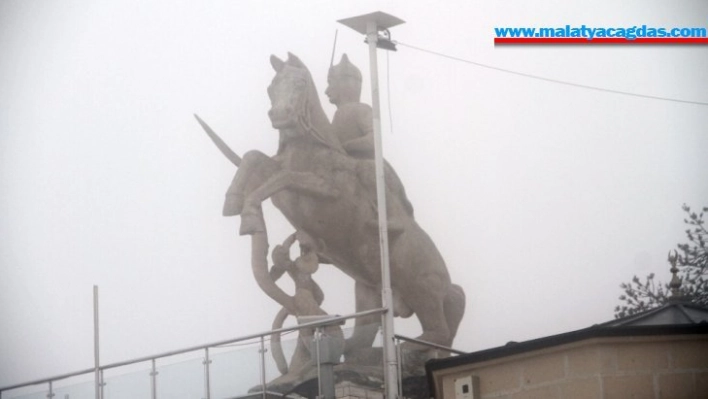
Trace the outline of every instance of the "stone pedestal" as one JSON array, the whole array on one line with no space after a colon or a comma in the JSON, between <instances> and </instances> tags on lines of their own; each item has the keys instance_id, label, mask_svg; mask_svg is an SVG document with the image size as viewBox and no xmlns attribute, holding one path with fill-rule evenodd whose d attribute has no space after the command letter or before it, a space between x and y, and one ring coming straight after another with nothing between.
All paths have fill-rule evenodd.
<instances>
[{"instance_id":1,"label":"stone pedestal","mask_svg":"<svg viewBox=\"0 0 708 399\"><path fill-rule=\"evenodd\" d=\"M375 388L359 385L348 381L337 384L335 388L335 397L338 399L383 399L383 388Z\"/></svg>"},{"instance_id":2,"label":"stone pedestal","mask_svg":"<svg viewBox=\"0 0 708 399\"><path fill-rule=\"evenodd\" d=\"M381 348L371 348L348 355L345 362L333 367L334 394L336 399L384 399L384 380L382 364ZM402 358L402 385L403 399L430 399L428 384L423 365L429 358L429 353L405 352ZM302 373L301 379L282 381L282 377L268 383L268 391L279 392L297 398L316 398L324 387L317 381L318 371L313 365L306 373ZM322 394L327 393L323 389Z\"/></svg>"},{"instance_id":3,"label":"stone pedestal","mask_svg":"<svg viewBox=\"0 0 708 399\"><path fill-rule=\"evenodd\" d=\"M335 395L336 399L384 399L384 391L383 387L375 387L362 385L347 381L337 383L335 390ZM405 378L403 381L403 399L427 399L430 397L426 379L423 375L417 377Z\"/></svg>"}]
</instances>

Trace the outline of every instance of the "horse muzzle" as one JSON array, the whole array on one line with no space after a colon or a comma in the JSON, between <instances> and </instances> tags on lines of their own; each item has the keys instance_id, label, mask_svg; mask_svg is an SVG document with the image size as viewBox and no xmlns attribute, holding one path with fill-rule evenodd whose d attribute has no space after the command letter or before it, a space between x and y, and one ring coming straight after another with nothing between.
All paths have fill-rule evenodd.
<instances>
[{"instance_id":1,"label":"horse muzzle","mask_svg":"<svg viewBox=\"0 0 708 399\"><path fill-rule=\"evenodd\" d=\"M286 128L294 126L296 122L296 119L291 108L279 108L277 109L273 108L268 111L268 116L271 121L273 128L278 129Z\"/></svg>"}]
</instances>

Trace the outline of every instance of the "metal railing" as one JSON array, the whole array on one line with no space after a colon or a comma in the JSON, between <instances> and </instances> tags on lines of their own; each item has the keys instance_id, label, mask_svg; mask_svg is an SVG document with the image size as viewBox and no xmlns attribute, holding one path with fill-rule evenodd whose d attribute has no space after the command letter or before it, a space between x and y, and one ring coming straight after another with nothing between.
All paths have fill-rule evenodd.
<instances>
[{"instance_id":1,"label":"metal railing","mask_svg":"<svg viewBox=\"0 0 708 399\"><path fill-rule=\"evenodd\" d=\"M326 326L343 323L350 319L384 313L384 307L363 312L342 316L334 316L321 320L244 336L237 338L215 342L99 366L78 371L0 388L0 399L40 399L45 397L51 399L92 399L96 394L98 399L112 399L112 395L106 395L105 389L107 385L105 374L109 371L114 371L145 363L149 364L149 368L141 370L141 377L148 370L149 381L139 380L144 389L140 391L143 398L157 399L161 389L165 389L164 385L158 386L158 376L162 370L158 366L158 362L181 355L203 353L199 358L191 357L190 361L199 360L201 369L200 396L205 399L210 399L214 396L212 378L214 373L213 366L214 359L234 352L217 351L237 345L253 344L252 340L257 340L258 364L258 385L260 385L260 395L265 399L267 395L266 354L266 339L274 334L288 333L306 329L313 329L319 332ZM406 341L436 350L445 355L465 353L450 348L402 336L398 335L394 337L397 342ZM57 388L55 383L78 377L83 377L81 393L58 395L74 385ZM12 391L30 388L45 384L45 389L40 392L10 395ZM195 364L172 362L161 366L166 372L169 367L184 367L189 366L196 369ZM399 369L402 365L404 357L401 353L401 345L396 345ZM249 369L255 369L256 364L246 364ZM113 377L117 379L129 374L117 375ZM399 374L399 391L401 386L400 373ZM320 365L317 358L318 376ZM239 360L235 363L248 363ZM234 392L226 396L233 397Z\"/></svg>"}]
</instances>

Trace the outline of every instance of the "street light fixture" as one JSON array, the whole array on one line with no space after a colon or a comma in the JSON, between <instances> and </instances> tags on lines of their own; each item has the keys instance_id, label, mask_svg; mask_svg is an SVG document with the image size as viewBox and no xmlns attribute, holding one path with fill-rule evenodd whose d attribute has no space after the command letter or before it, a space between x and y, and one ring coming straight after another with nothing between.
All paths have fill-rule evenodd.
<instances>
[{"instance_id":1,"label":"street light fixture","mask_svg":"<svg viewBox=\"0 0 708 399\"><path fill-rule=\"evenodd\" d=\"M395 45L390 39L388 28L402 24L404 21L394 16L379 11L372 13L344 19L337 21L366 36L366 42L369 46L373 118L377 198L382 277L382 304L386 310L382 316L383 350L386 399L393 399L399 396L399 383L398 363L396 354L393 315L393 297L391 288L388 239L388 230L386 208L384 173L379 93L377 55L377 47L395 51ZM379 31L385 31L389 37L379 36Z\"/></svg>"}]
</instances>

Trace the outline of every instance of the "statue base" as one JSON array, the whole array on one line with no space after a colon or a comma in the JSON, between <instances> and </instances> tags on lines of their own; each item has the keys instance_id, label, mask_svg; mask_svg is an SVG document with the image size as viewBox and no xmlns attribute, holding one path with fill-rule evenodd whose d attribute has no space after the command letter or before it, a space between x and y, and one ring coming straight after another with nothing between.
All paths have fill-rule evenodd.
<instances>
[{"instance_id":1,"label":"statue base","mask_svg":"<svg viewBox=\"0 0 708 399\"><path fill-rule=\"evenodd\" d=\"M342 381L335 384L335 399L383 399L385 395L383 383L375 387L368 384L364 385L351 381ZM426 377L424 376L403 378L403 394L402 399L429 399L430 395ZM317 379L313 379L303 384L284 396L288 398L316 398L318 395Z\"/></svg>"},{"instance_id":2,"label":"statue base","mask_svg":"<svg viewBox=\"0 0 708 399\"><path fill-rule=\"evenodd\" d=\"M383 398L384 392L384 381L382 352L381 348L369 348L347 356L344 363L333 367L336 399L356 399ZM403 397L409 399L430 399L424 368L424 362L431 358L430 353L426 351L411 351L403 354L401 368ZM307 370L294 379L286 375L275 379L267 384L267 391L280 393L286 397L299 398L316 398L319 393L319 384L316 367L309 365ZM260 390L258 386L253 388L252 392Z\"/></svg>"}]
</instances>

